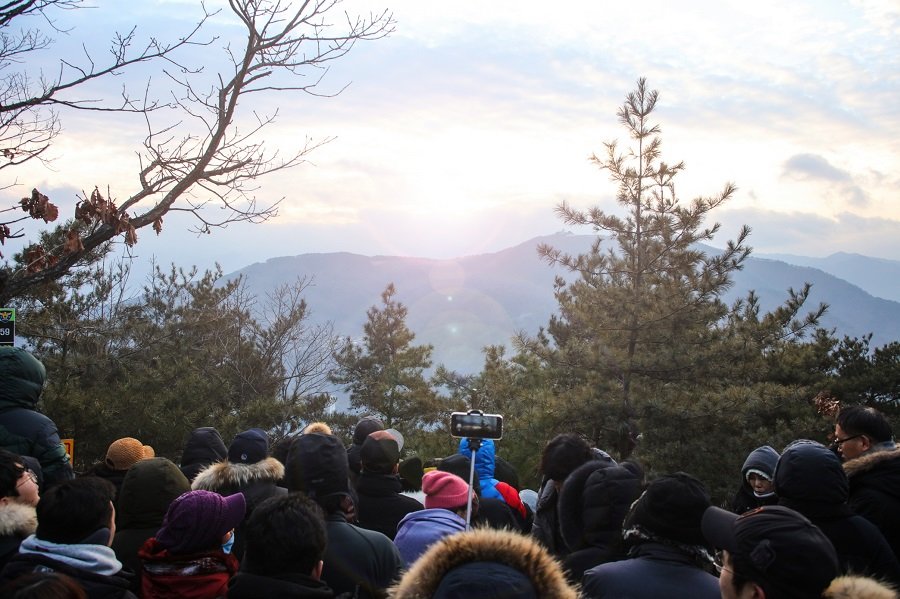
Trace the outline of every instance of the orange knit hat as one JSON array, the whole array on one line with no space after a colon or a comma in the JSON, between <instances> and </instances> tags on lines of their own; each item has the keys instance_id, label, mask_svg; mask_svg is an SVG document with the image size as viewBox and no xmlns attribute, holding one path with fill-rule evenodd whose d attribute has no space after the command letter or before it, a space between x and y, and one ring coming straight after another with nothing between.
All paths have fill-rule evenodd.
<instances>
[{"instance_id":1,"label":"orange knit hat","mask_svg":"<svg viewBox=\"0 0 900 599\"><path fill-rule=\"evenodd\" d=\"M136 439L130 437L126 437L114 441L109 447L106 456L106 465L114 470L126 470L139 460L155 457L155 453L152 447L148 445L144 445Z\"/></svg>"}]
</instances>

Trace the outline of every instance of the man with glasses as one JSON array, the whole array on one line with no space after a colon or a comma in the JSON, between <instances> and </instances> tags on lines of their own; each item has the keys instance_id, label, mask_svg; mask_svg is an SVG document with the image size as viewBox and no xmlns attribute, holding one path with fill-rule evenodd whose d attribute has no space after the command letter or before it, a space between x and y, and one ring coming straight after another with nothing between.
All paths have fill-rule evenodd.
<instances>
[{"instance_id":1,"label":"man with glasses","mask_svg":"<svg viewBox=\"0 0 900 599\"><path fill-rule=\"evenodd\" d=\"M36 474L26 467L21 457L0 448L0 570L17 551L23 539L35 532L37 521L35 508L39 500L39 493Z\"/></svg>"},{"instance_id":2,"label":"man with glasses","mask_svg":"<svg viewBox=\"0 0 900 599\"><path fill-rule=\"evenodd\" d=\"M852 509L872 522L880 529L896 555L900 557L900 446L894 442L891 426L883 414L874 408L866 406L850 406L841 410L836 419L833 445L844 461L843 467L849 479L850 489L849 503Z\"/></svg>"}]
</instances>

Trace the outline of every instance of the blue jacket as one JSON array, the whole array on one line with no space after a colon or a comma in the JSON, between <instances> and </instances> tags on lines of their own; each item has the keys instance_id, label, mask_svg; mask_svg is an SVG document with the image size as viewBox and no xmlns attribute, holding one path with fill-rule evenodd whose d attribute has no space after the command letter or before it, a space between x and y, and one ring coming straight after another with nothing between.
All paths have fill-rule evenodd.
<instances>
[{"instance_id":1,"label":"blue jacket","mask_svg":"<svg viewBox=\"0 0 900 599\"><path fill-rule=\"evenodd\" d=\"M409 513L400 521L394 542L407 566L414 562L434 543L446 536L465 531L466 526L465 519L447 509L439 508L432 508Z\"/></svg>"},{"instance_id":2,"label":"blue jacket","mask_svg":"<svg viewBox=\"0 0 900 599\"><path fill-rule=\"evenodd\" d=\"M499 481L494 477L495 467L495 448L493 440L487 439L481 442L480 448L476 451L475 458L475 471L479 478L480 488L482 497L499 499L503 500L503 496L496 490L496 486ZM472 453L468 437L460 440L459 453L471 459Z\"/></svg>"}]
</instances>

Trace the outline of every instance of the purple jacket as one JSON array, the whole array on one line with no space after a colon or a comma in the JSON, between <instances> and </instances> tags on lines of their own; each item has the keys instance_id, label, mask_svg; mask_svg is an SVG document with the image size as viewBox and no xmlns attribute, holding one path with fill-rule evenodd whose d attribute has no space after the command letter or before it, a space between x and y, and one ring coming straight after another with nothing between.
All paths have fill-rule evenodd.
<instances>
[{"instance_id":1,"label":"purple jacket","mask_svg":"<svg viewBox=\"0 0 900 599\"><path fill-rule=\"evenodd\" d=\"M409 513L400 521L394 542L407 566L416 561L432 544L446 536L465 531L465 519L447 509L439 508L432 508Z\"/></svg>"}]
</instances>

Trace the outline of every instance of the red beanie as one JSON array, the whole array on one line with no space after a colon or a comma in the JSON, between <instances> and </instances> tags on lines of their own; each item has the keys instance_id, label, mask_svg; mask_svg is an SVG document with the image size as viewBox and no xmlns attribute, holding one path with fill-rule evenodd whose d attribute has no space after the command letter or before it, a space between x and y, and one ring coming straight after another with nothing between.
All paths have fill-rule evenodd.
<instances>
[{"instance_id":1,"label":"red beanie","mask_svg":"<svg viewBox=\"0 0 900 599\"><path fill-rule=\"evenodd\" d=\"M425 508L444 508L449 509L456 508L466 505L469 486L463 479L451 473L440 471L430 471L423 476L422 483L422 489L426 496L425 503Z\"/></svg>"}]
</instances>

